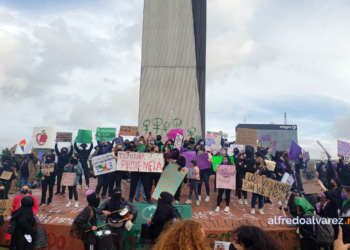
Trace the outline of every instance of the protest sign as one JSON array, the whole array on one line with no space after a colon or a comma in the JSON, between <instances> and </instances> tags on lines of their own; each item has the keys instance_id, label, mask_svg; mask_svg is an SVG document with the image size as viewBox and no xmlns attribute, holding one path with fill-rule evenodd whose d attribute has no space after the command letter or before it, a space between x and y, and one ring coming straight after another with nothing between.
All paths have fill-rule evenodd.
<instances>
[{"instance_id":1,"label":"protest sign","mask_svg":"<svg viewBox=\"0 0 350 250\"><path fill-rule=\"evenodd\" d=\"M43 162L41 169L41 173L44 175L50 174L50 173L54 172L54 163L48 163L50 164L44 163Z\"/></svg>"},{"instance_id":2,"label":"protest sign","mask_svg":"<svg viewBox=\"0 0 350 250\"><path fill-rule=\"evenodd\" d=\"M65 172L62 174L61 185L62 186L74 186L75 181L77 174L78 173Z\"/></svg>"},{"instance_id":3,"label":"protest sign","mask_svg":"<svg viewBox=\"0 0 350 250\"><path fill-rule=\"evenodd\" d=\"M96 131L96 141L111 141L115 139L116 129L117 128L100 128L98 127Z\"/></svg>"},{"instance_id":4,"label":"protest sign","mask_svg":"<svg viewBox=\"0 0 350 250\"><path fill-rule=\"evenodd\" d=\"M73 134L69 132L57 132L56 135L57 142L71 142L72 140L72 136Z\"/></svg>"},{"instance_id":5,"label":"protest sign","mask_svg":"<svg viewBox=\"0 0 350 250\"><path fill-rule=\"evenodd\" d=\"M307 161L311 159L310 158L309 152L305 152L304 154L303 152L303 160Z\"/></svg>"},{"instance_id":6,"label":"protest sign","mask_svg":"<svg viewBox=\"0 0 350 250\"><path fill-rule=\"evenodd\" d=\"M237 130L236 143L238 144L245 145L249 145L254 147L258 145L257 142L257 138L258 130L254 129L250 129L238 128Z\"/></svg>"},{"instance_id":7,"label":"protest sign","mask_svg":"<svg viewBox=\"0 0 350 250\"><path fill-rule=\"evenodd\" d=\"M17 145L16 149L15 154L30 154L32 153L32 149L34 144L34 139L22 139Z\"/></svg>"},{"instance_id":8,"label":"protest sign","mask_svg":"<svg viewBox=\"0 0 350 250\"><path fill-rule=\"evenodd\" d=\"M274 171L276 166L276 162L271 161L269 160L265 160L266 166L267 169L271 171Z\"/></svg>"},{"instance_id":9,"label":"protest sign","mask_svg":"<svg viewBox=\"0 0 350 250\"><path fill-rule=\"evenodd\" d=\"M33 130L33 134L32 138L34 138L34 143L33 147L36 148L52 148L54 145L55 139L54 128L52 127L34 127Z\"/></svg>"},{"instance_id":10,"label":"protest sign","mask_svg":"<svg viewBox=\"0 0 350 250\"><path fill-rule=\"evenodd\" d=\"M90 130L85 130L79 129L78 132L78 134L74 142L78 143L82 143L91 144L92 142L92 131Z\"/></svg>"},{"instance_id":11,"label":"protest sign","mask_svg":"<svg viewBox=\"0 0 350 250\"><path fill-rule=\"evenodd\" d=\"M269 143L271 140L271 135L260 135L259 137L260 141L264 142L268 141Z\"/></svg>"},{"instance_id":12,"label":"protest sign","mask_svg":"<svg viewBox=\"0 0 350 250\"><path fill-rule=\"evenodd\" d=\"M93 157L92 158L92 163L95 176L96 176L113 172L117 171L116 170L116 161L114 157L114 153L109 153L107 154L101 155Z\"/></svg>"},{"instance_id":13,"label":"protest sign","mask_svg":"<svg viewBox=\"0 0 350 250\"><path fill-rule=\"evenodd\" d=\"M5 199L7 200L0 200L0 215L2 216L11 215L12 205L13 200Z\"/></svg>"},{"instance_id":14,"label":"protest sign","mask_svg":"<svg viewBox=\"0 0 350 250\"><path fill-rule=\"evenodd\" d=\"M290 189L290 185L264 177L257 175L249 173L246 173L245 179L243 179L243 181L242 190L250 192L259 194L260 195L273 198L280 200L284 200L286 196L286 194Z\"/></svg>"},{"instance_id":15,"label":"protest sign","mask_svg":"<svg viewBox=\"0 0 350 250\"><path fill-rule=\"evenodd\" d=\"M119 135L122 136L120 135L129 136L139 136L137 135L138 131L138 127L136 126L120 126L120 128Z\"/></svg>"},{"instance_id":16,"label":"protest sign","mask_svg":"<svg viewBox=\"0 0 350 250\"><path fill-rule=\"evenodd\" d=\"M17 147L17 144L15 144L10 150L10 152L15 152Z\"/></svg>"},{"instance_id":17,"label":"protest sign","mask_svg":"<svg viewBox=\"0 0 350 250\"><path fill-rule=\"evenodd\" d=\"M244 154L245 152L245 145L233 144L231 144L230 148L232 148L234 150L236 148L240 151L238 152Z\"/></svg>"},{"instance_id":18,"label":"protest sign","mask_svg":"<svg viewBox=\"0 0 350 250\"><path fill-rule=\"evenodd\" d=\"M293 185L294 181L293 175L287 174L289 173L284 173L283 177L282 178L281 182L285 183L291 186Z\"/></svg>"},{"instance_id":19,"label":"protest sign","mask_svg":"<svg viewBox=\"0 0 350 250\"><path fill-rule=\"evenodd\" d=\"M215 241L215 243L214 250L230 250L230 248L231 242Z\"/></svg>"},{"instance_id":20,"label":"protest sign","mask_svg":"<svg viewBox=\"0 0 350 250\"><path fill-rule=\"evenodd\" d=\"M117 144L123 144L124 142L124 140L122 136L120 136L114 139L116 145Z\"/></svg>"},{"instance_id":21,"label":"protest sign","mask_svg":"<svg viewBox=\"0 0 350 250\"><path fill-rule=\"evenodd\" d=\"M184 156L186 160L186 168L191 168L190 163L190 161L195 160L196 160L196 152L194 151L187 151L189 152L184 152L183 151L182 156Z\"/></svg>"},{"instance_id":22,"label":"protest sign","mask_svg":"<svg viewBox=\"0 0 350 250\"><path fill-rule=\"evenodd\" d=\"M189 168L187 174L187 178L194 178L195 176L194 168L190 167L192 168Z\"/></svg>"},{"instance_id":23,"label":"protest sign","mask_svg":"<svg viewBox=\"0 0 350 250\"><path fill-rule=\"evenodd\" d=\"M183 136L179 134L177 134L176 137L174 144L174 147L177 148L181 148L183 143Z\"/></svg>"},{"instance_id":24,"label":"protest sign","mask_svg":"<svg viewBox=\"0 0 350 250\"><path fill-rule=\"evenodd\" d=\"M218 165L222 164L223 158L223 156L212 156L212 165L214 173L216 170L217 165ZM228 157L231 159L231 163L234 164L234 158L233 156L231 157L232 156Z\"/></svg>"},{"instance_id":25,"label":"protest sign","mask_svg":"<svg viewBox=\"0 0 350 250\"><path fill-rule=\"evenodd\" d=\"M222 136L220 132L214 132L208 131L206 136L206 140L205 147L206 151L216 152L220 151L221 145L221 136Z\"/></svg>"},{"instance_id":26,"label":"protest sign","mask_svg":"<svg viewBox=\"0 0 350 250\"><path fill-rule=\"evenodd\" d=\"M174 196L178 188L182 182L188 171L188 169L186 168L182 168L181 171L177 170L181 167L180 166L171 162L170 162L168 166L167 166L162 174L160 179L152 195L152 199L158 200L159 197L161 192L168 192Z\"/></svg>"},{"instance_id":27,"label":"protest sign","mask_svg":"<svg viewBox=\"0 0 350 250\"><path fill-rule=\"evenodd\" d=\"M272 149L273 151L277 151L278 149L278 145L277 141L273 141Z\"/></svg>"},{"instance_id":28,"label":"protest sign","mask_svg":"<svg viewBox=\"0 0 350 250\"><path fill-rule=\"evenodd\" d=\"M183 136L183 129L171 129L169 132L168 137L169 141L170 139L174 140L176 139L176 135L179 134Z\"/></svg>"},{"instance_id":29,"label":"protest sign","mask_svg":"<svg viewBox=\"0 0 350 250\"><path fill-rule=\"evenodd\" d=\"M236 168L235 165L218 165L216 168L216 188L229 189L236 189L236 176L235 172Z\"/></svg>"},{"instance_id":30,"label":"protest sign","mask_svg":"<svg viewBox=\"0 0 350 250\"><path fill-rule=\"evenodd\" d=\"M323 161L325 159L326 155L327 154L323 151L321 151L321 160Z\"/></svg>"},{"instance_id":31,"label":"protest sign","mask_svg":"<svg viewBox=\"0 0 350 250\"><path fill-rule=\"evenodd\" d=\"M223 132L222 136L224 139L228 139L229 135L229 133L225 132Z\"/></svg>"},{"instance_id":32,"label":"protest sign","mask_svg":"<svg viewBox=\"0 0 350 250\"><path fill-rule=\"evenodd\" d=\"M350 143L344 141L338 140L337 141L337 147L338 155L343 156L349 158L350 158Z\"/></svg>"},{"instance_id":33,"label":"protest sign","mask_svg":"<svg viewBox=\"0 0 350 250\"><path fill-rule=\"evenodd\" d=\"M207 169L211 167L211 163L209 161L209 157L208 153L204 153L206 154L203 154L196 156L195 160L197 161L197 165L200 170Z\"/></svg>"},{"instance_id":34,"label":"protest sign","mask_svg":"<svg viewBox=\"0 0 350 250\"><path fill-rule=\"evenodd\" d=\"M318 183L316 170L313 164L309 164L308 168L304 169L300 169L300 175L302 183L303 188L305 192L305 193L310 194L319 193L321 192L320 187L316 184Z\"/></svg>"},{"instance_id":35,"label":"protest sign","mask_svg":"<svg viewBox=\"0 0 350 250\"><path fill-rule=\"evenodd\" d=\"M3 171L2 176L1 174L0 179L7 180L9 180L13 174L13 172L7 171Z\"/></svg>"},{"instance_id":36,"label":"protest sign","mask_svg":"<svg viewBox=\"0 0 350 250\"><path fill-rule=\"evenodd\" d=\"M331 158L331 155L329 153L319 141L317 139L317 142L321 147L324 151L326 153L327 157Z\"/></svg>"},{"instance_id":37,"label":"protest sign","mask_svg":"<svg viewBox=\"0 0 350 250\"><path fill-rule=\"evenodd\" d=\"M157 154L138 152L129 152L131 153L123 152L118 152L117 168L117 171L143 172L145 172L162 173L164 165L164 155L162 154Z\"/></svg>"}]
</instances>

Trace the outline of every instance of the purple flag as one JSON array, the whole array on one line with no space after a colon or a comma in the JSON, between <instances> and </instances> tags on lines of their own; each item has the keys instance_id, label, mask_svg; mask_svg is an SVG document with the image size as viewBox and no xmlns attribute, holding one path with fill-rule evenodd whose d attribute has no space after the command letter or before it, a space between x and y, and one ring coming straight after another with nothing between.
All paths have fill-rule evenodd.
<instances>
[{"instance_id":1,"label":"purple flag","mask_svg":"<svg viewBox=\"0 0 350 250\"><path fill-rule=\"evenodd\" d=\"M182 155L183 156L186 158L186 167L188 168L192 167L190 165L190 161L193 160L197 159L196 158L196 153L195 151L191 151L189 152L183 152Z\"/></svg>"},{"instance_id":2,"label":"purple flag","mask_svg":"<svg viewBox=\"0 0 350 250\"><path fill-rule=\"evenodd\" d=\"M200 170L211 168L211 165L209 161L208 160L208 153L206 153L204 154L198 155L195 160L197 161L197 165Z\"/></svg>"},{"instance_id":3,"label":"purple flag","mask_svg":"<svg viewBox=\"0 0 350 250\"><path fill-rule=\"evenodd\" d=\"M289 153L290 160L298 160L298 158L301 153L302 156L302 148L296 143L292 140L292 143L290 148Z\"/></svg>"}]
</instances>

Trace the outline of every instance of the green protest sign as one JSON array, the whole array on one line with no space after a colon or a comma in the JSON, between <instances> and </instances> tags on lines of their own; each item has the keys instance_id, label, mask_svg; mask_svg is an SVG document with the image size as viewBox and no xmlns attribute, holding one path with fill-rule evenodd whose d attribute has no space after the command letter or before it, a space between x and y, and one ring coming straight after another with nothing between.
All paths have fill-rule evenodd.
<instances>
[{"instance_id":1,"label":"green protest sign","mask_svg":"<svg viewBox=\"0 0 350 250\"><path fill-rule=\"evenodd\" d=\"M84 143L91 144L92 142L92 131L90 130L83 130L79 129L78 134L74 142L79 143Z\"/></svg>"},{"instance_id":2,"label":"green protest sign","mask_svg":"<svg viewBox=\"0 0 350 250\"><path fill-rule=\"evenodd\" d=\"M96 141L111 141L115 139L116 129L117 128L97 128L96 133Z\"/></svg>"},{"instance_id":3,"label":"green protest sign","mask_svg":"<svg viewBox=\"0 0 350 250\"><path fill-rule=\"evenodd\" d=\"M213 167L213 171L216 172L216 167L217 165L221 165L224 157L222 156L212 156ZM228 158L232 159L231 160L231 163L234 164L234 157L232 156Z\"/></svg>"}]
</instances>

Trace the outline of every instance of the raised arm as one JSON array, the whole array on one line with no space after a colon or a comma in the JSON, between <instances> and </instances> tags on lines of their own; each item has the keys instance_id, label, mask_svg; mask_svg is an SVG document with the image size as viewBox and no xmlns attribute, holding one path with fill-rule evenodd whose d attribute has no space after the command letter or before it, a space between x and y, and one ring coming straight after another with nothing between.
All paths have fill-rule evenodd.
<instances>
[{"instance_id":1,"label":"raised arm","mask_svg":"<svg viewBox=\"0 0 350 250\"><path fill-rule=\"evenodd\" d=\"M88 150L88 157L90 155L93 148L93 142L91 142L90 147Z\"/></svg>"},{"instance_id":2,"label":"raised arm","mask_svg":"<svg viewBox=\"0 0 350 250\"><path fill-rule=\"evenodd\" d=\"M77 145L76 141L75 143L74 141L74 148L80 155L81 151Z\"/></svg>"},{"instance_id":3,"label":"raised arm","mask_svg":"<svg viewBox=\"0 0 350 250\"><path fill-rule=\"evenodd\" d=\"M61 154L58 149L57 142L56 142L55 147L55 151L58 158Z\"/></svg>"}]
</instances>

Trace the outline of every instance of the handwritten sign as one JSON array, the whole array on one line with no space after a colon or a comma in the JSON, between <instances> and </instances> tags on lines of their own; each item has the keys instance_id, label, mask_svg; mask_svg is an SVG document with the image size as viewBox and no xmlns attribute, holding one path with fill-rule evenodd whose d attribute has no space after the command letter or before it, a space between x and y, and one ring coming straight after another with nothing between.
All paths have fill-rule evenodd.
<instances>
[{"instance_id":1,"label":"handwritten sign","mask_svg":"<svg viewBox=\"0 0 350 250\"><path fill-rule=\"evenodd\" d=\"M116 170L116 165L117 167L116 161L114 157L114 153L109 153L107 154L101 155L93 157L92 158L92 163L95 176L96 176L109 173L117 171Z\"/></svg>"},{"instance_id":2,"label":"handwritten sign","mask_svg":"<svg viewBox=\"0 0 350 250\"><path fill-rule=\"evenodd\" d=\"M350 158L350 143L344 141L338 140L337 141L337 147L338 155L344 156L345 157Z\"/></svg>"},{"instance_id":3,"label":"handwritten sign","mask_svg":"<svg viewBox=\"0 0 350 250\"><path fill-rule=\"evenodd\" d=\"M267 169L271 171L274 171L276 166L276 162L271 161L267 160L265 160L266 166Z\"/></svg>"},{"instance_id":4,"label":"handwritten sign","mask_svg":"<svg viewBox=\"0 0 350 250\"><path fill-rule=\"evenodd\" d=\"M206 137L206 141L205 145L206 151L216 152L220 151L221 145L221 138L222 134L219 132L214 132L208 131Z\"/></svg>"},{"instance_id":5,"label":"handwritten sign","mask_svg":"<svg viewBox=\"0 0 350 250\"><path fill-rule=\"evenodd\" d=\"M267 178L263 178L262 176L249 173L246 173L245 179L243 179L243 181L242 190L273 198L280 200L284 200L286 196L286 193L290 190L290 186L288 184L277 181Z\"/></svg>"},{"instance_id":6,"label":"handwritten sign","mask_svg":"<svg viewBox=\"0 0 350 250\"><path fill-rule=\"evenodd\" d=\"M76 179L77 173L64 172L62 175L61 184L61 186L74 186L74 184Z\"/></svg>"},{"instance_id":7,"label":"handwritten sign","mask_svg":"<svg viewBox=\"0 0 350 250\"><path fill-rule=\"evenodd\" d=\"M187 178L194 178L195 177L195 173L194 168L190 167L192 168L189 168L187 174Z\"/></svg>"},{"instance_id":8,"label":"handwritten sign","mask_svg":"<svg viewBox=\"0 0 350 250\"><path fill-rule=\"evenodd\" d=\"M216 186L217 188L226 189L236 189L236 176L235 172L236 168L235 165L218 165L216 168Z\"/></svg>"},{"instance_id":9,"label":"handwritten sign","mask_svg":"<svg viewBox=\"0 0 350 250\"><path fill-rule=\"evenodd\" d=\"M329 153L319 141L317 139L317 142L321 147L324 151L326 153L327 157L331 158L331 155Z\"/></svg>"},{"instance_id":10,"label":"handwritten sign","mask_svg":"<svg viewBox=\"0 0 350 250\"><path fill-rule=\"evenodd\" d=\"M186 168L182 168L181 171L178 171L179 165L170 162L168 166L167 166L162 174L160 179L152 195L152 199L158 200L159 197L161 192L168 192L173 195L175 194L178 188L182 182L188 171L188 169Z\"/></svg>"},{"instance_id":11,"label":"handwritten sign","mask_svg":"<svg viewBox=\"0 0 350 250\"><path fill-rule=\"evenodd\" d=\"M123 152L118 152L117 171L143 172L145 172L162 173L164 165L164 155L155 153L154 154L150 153L135 152L135 153L129 152L131 153Z\"/></svg>"},{"instance_id":12,"label":"handwritten sign","mask_svg":"<svg viewBox=\"0 0 350 250\"><path fill-rule=\"evenodd\" d=\"M169 141L171 138L171 140L175 140L176 139L176 135L179 134L183 136L183 129L171 129L169 132L168 137Z\"/></svg>"},{"instance_id":13,"label":"handwritten sign","mask_svg":"<svg viewBox=\"0 0 350 250\"><path fill-rule=\"evenodd\" d=\"M309 194L320 193L320 188L317 184L318 180L317 179L317 175L315 167L311 164L309 164L308 168L304 169L300 169L300 175L302 183L303 188L305 193Z\"/></svg>"},{"instance_id":14,"label":"handwritten sign","mask_svg":"<svg viewBox=\"0 0 350 250\"><path fill-rule=\"evenodd\" d=\"M259 137L260 141L265 142L266 141L270 142L271 140L271 135L260 135Z\"/></svg>"},{"instance_id":15,"label":"handwritten sign","mask_svg":"<svg viewBox=\"0 0 350 250\"><path fill-rule=\"evenodd\" d=\"M0 200L0 215L2 216L11 215L12 205L13 200L12 200L6 199L8 200Z\"/></svg>"},{"instance_id":16,"label":"handwritten sign","mask_svg":"<svg viewBox=\"0 0 350 250\"><path fill-rule=\"evenodd\" d=\"M57 132L56 135L57 142L71 142L72 140L72 133L66 132Z\"/></svg>"},{"instance_id":17,"label":"handwritten sign","mask_svg":"<svg viewBox=\"0 0 350 250\"><path fill-rule=\"evenodd\" d=\"M116 129L117 128L102 128L98 127L96 131L96 141L111 141L115 139Z\"/></svg>"},{"instance_id":18,"label":"handwritten sign","mask_svg":"<svg viewBox=\"0 0 350 250\"><path fill-rule=\"evenodd\" d=\"M43 175L47 175L53 172L54 172L54 163L48 163L50 164L45 163L43 165L42 163L41 171Z\"/></svg>"},{"instance_id":19,"label":"handwritten sign","mask_svg":"<svg viewBox=\"0 0 350 250\"><path fill-rule=\"evenodd\" d=\"M305 152L304 154L303 152L303 160L307 161L311 159L310 158L309 152Z\"/></svg>"},{"instance_id":20,"label":"handwritten sign","mask_svg":"<svg viewBox=\"0 0 350 250\"><path fill-rule=\"evenodd\" d=\"M183 136L179 134L177 134L176 137L174 145L175 148L181 148L183 143Z\"/></svg>"},{"instance_id":21,"label":"handwritten sign","mask_svg":"<svg viewBox=\"0 0 350 250\"><path fill-rule=\"evenodd\" d=\"M8 180L12 177L13 173L14 172L7 171L3 171L2 175L1 175L0 179L7 180Z\"/></svg>"},{"instance_id":22,"label":"handwritten sign","mask_svg":"<svg viewBox=\"0 0 350 250\"><path fill-rule=\"evenodd\" d=\"M139 136L137 135L138 131L138 126L120 126L120 130L119 135L130 136Z\"/></svg>"},{"instance_id":23,"label":"handwritten sign","mask_svg":"<svg viewBox=\"0 0 350 250\"><path fill-rule=\"evenodd\" d=\"M237 136L236 143L238 144L254 146L257 146L257 138L258 130L254 129L237 128Z\"/></svg>"}]
</instances>

